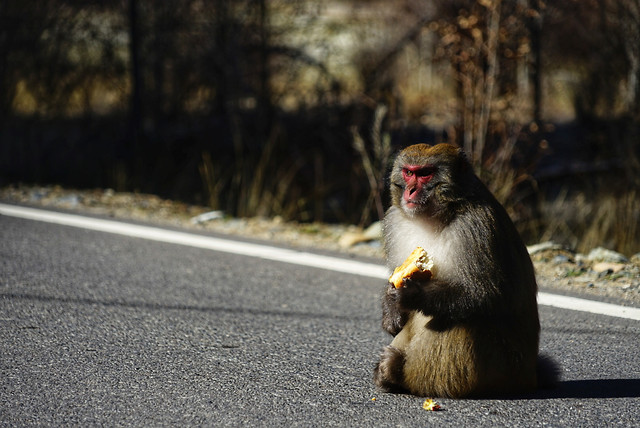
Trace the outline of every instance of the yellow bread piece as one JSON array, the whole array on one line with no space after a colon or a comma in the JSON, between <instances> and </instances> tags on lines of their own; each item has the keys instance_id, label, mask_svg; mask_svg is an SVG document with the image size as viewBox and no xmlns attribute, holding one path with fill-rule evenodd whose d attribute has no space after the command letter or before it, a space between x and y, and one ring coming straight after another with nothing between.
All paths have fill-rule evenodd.
<instances>
[{"instance_id":1,"label":"yellow bread piece","mask_svg":"<svg viewBox=\"0 0 640 428\"><path fill-rule=\"evenodd\" d=\"M404 262L403 264L395 269L389 280L396 288L402 287L404 278L410 278L418 280L428 280L432 277L433 262L429 257L426 251L421 247L417 247Z\"/></svg>"}]
</instances>

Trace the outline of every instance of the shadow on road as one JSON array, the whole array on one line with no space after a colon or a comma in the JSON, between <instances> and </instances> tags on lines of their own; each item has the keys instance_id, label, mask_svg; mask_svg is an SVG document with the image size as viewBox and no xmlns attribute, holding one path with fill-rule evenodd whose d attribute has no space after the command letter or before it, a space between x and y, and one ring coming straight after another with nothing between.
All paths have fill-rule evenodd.
<instances>
[{"instance_id":1,"label":"shadow on road","mask_svg":"<svg viewBox=\"0 0 640 428\"><path fill-rule=\"evenodd\" d=\"M538 399L561 398L592 398L596 399L611 398L633 398L640 397L640 379L588 379L584 380L561 381L556 388L552 389L540 390L529 398Z\"/></svg>"},{"instance_id":2,"label":"shadow on road","mask_svg":"<svg viewBox=\"0 0 640 428\"><path fill-rule=\"evenodd\" d=\"M133 302L122 300L112 300L88 298L76 297L66 297L48 296L24 293L0 293L0 299L11 299L30 300L44 302L55 302L74 305L97 305L104 306L165 311L163 310L176 310L193 311L217 313L225 313L253 315L277 316L306 319L343 319L349 321L359 320L364 321L369 321L373 317L367 317L350 314L341 315L337 314L290 310L267 309L234 307L206 306L183 304L169 304L157 302L147 302L139 301Z\"/></svg>"}]
</instances>

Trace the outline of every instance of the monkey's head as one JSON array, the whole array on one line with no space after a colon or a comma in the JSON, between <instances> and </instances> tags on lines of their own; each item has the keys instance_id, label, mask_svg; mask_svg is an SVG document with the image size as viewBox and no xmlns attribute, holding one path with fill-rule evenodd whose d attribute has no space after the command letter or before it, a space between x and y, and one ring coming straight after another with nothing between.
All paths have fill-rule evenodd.
<instances>
[{"instance_id":1,"label":"monkey's head","mask_svg":"<svg viewBox=\"0 0 640 428\"><path fill-rule=\"evenodd\" d=\"M468 175L473 176L473 172L462 150L449 144L440 144L433 146L425 144L418 144L407 147L400 152L394 163L390 178L390 190L393 205L399 208L410 217L420 216L437 217L442 213L451 214L451 204L462 198L465 192L460 183L472 183L473 181Z\"/></svg>"}]
</instances>

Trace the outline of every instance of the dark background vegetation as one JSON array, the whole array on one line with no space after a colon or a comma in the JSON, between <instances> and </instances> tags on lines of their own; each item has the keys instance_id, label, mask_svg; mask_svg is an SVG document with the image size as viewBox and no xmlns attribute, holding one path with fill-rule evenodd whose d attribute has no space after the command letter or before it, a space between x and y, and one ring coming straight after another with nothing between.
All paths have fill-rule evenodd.
<instances>
[{"instance_id":1,"label":"dark background vegetation","mask_svg":"<svg viewBox=\"0 0 640 428\"><path fill-rule=\"evenodd\" d=\"M0 185L31 183L144 192L207 205L235 216L281 216L287 220L347 222L365 225L379 218L387 204L384 179L393 152L414 142L452 142L465 148L479 175L507 207L527 242L552 239L583 250L600 244L629 254L640 251L640 0L478 0L338 0L323 2L296 0L174 0L35 1L3 0L0 4Z\"/></svg>"}]
</instances>

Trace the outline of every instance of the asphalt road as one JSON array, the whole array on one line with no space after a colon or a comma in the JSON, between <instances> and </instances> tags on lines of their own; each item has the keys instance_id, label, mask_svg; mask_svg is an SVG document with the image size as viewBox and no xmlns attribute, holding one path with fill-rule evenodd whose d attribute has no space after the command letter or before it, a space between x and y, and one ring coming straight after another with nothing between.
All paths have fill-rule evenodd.
<instances>
[{"instance_id":1,"label":"asphalt road","mask_svg":"<svg viewBox=\"0 0 640 428\"><path fill-rule=\"evenodd\" d=\"M540 306L542 351L555 357L563 365L563 380L557 389L515 399L467 400L440 399L443 411L429 412L422 409L423 398L382 393L372 384L372 371L379 351L391 338L380 330L379 296L384 283L364 277L207 250L9 217L0 215L0 420L1 426L118 426L123 425L146 426L470 426L640 426L640 321Z\"/></svg>"}]
</instances>

